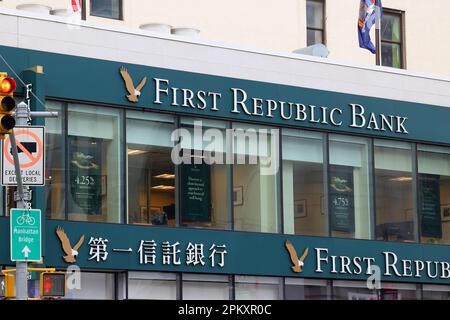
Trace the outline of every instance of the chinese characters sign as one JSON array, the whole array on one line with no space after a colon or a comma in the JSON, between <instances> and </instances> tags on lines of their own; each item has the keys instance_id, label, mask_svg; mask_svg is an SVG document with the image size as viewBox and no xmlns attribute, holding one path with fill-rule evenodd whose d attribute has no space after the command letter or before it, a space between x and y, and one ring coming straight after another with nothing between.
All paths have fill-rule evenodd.
<instances>
[{"instance_id":1,"label":"chinese characters sign","mask_svg":"<svg viewBox=\"0 0 450 320\"><path fill-rule=\"evenodd\" d=\"M91 237L88 243L89 249L89 259L99 263L107 261L110 251L120 253L128 253L132 255L137 252L140 265L157 265L157 251L159 246L161 252L161 259L160 263L163 265L181 265L183 260L185 265L205 265L205 259L209 259L209 263L211 267L225 267L225 255L227 254L226 245L220 245L212 244L208 250L208 256L206 257L204 251L204 244L193 243L189 242L186 247L183 254L180 242L171 243L166 240L159 245L155 240L140 240L137 251L130 248L126 249L118 248L112 248L108 244L109 240L101 237Z\"/></svg>"}]
</instances>

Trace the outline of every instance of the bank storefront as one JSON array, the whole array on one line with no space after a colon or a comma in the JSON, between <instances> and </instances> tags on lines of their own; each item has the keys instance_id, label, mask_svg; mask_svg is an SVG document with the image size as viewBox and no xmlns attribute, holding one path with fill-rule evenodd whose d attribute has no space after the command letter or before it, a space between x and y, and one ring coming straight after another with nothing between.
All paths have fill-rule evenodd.
<instances>
[{"instance_id":1,"label":"bank storefront","mask_svg":"<svg viewBox=\"0 0 450 320\"><path fill-rule=\"evenodd\" d=\"M127 299L449 299L450 293L450 156L448 125L449 110L445 107L311 89L118 62L0 46L1 53L16 71L37 65L44 66L44 74L20 73L21 77L32 84L36 96L31 103L38 110L44 108L37 100L45 101L45 109L59 112L60 117L46 120L46 186L34 190L33 206L46 212L44 264L64 270L70 266L81 267L81 288L69 290L67 298ZM0 220L0 265L10 266L8 241L9 219L3 216ZM13 205L12 190L4 190L4 212ZM367 279L382 280L380 289L368 289Z\"/></svg>"}]
</instances>

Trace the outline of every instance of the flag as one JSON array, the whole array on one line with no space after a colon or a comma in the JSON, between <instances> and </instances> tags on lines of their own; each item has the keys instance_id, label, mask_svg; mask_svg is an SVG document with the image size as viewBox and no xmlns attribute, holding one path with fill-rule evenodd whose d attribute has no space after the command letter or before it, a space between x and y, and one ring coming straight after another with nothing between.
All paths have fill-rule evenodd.
<instances>
[{"instance_id":1,"label":"flag","mask_svg":"<svg viewBox=\"0 0 450 320\"><path fill-rule=\"evenodd\" d=\"M375 46L372 42L370 36L370 31L372 27L376 24L376 7L375 0L360 0L360 9L359 13L358 26L359 46L368 50L375 54L377 50ZM380 18L382 13L382 9L381 0L379 2Z\"/></svg>"},{"instance_id":2,"label":"flag","mask_svg":"<svg viewBox=\"0 0 450 320\"><path fill-rule=\"evenodd\" d=\"M81 12L81 1L83 0L71 0L71 4L74 12Z\"/></svg>"}]
</instances>

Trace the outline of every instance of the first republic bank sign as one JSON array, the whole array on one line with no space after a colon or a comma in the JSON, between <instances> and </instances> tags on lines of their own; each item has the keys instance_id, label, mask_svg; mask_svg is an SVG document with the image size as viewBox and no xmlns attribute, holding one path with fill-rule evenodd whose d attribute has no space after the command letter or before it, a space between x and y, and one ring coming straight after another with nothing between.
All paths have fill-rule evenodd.
<instances>
[{"instance_id":1,"label":"first republic bank sign","mask_svg":"<svg viewBox=\"0 0 450 320\"><path fill-rule=\"evenodd\" d=\"M393 281L397 280L420 281L433 279L442 280L450 279L450 263L447 261L441 261L422 259L399 258L399 254L392 250L381 251L377 256L363 255L349 255L335 254L329 248L321 247L315 247L312 252L313 258L308 262L313 264L313 272L317 274L327 274L329 278L339 277L348 277L365 275L366 277L377 276ZM305 248L301 256L297 255L297 251L290 241L286 240L285 245L290 257L292 265L291 268L294 273L301 273L306 264L306 260L309 252L309 248Z\"/></svg>"},{"instance_id":2,"label":"first republic bank sign","mask_svg":"<svg viewBox=\"0 0 450 320\"><path fill-rule=\"evenodd\" d=\"M404 116L372 112L368 112L362 104L349 103L347 108L315 105L297 102L284 101L253 96L245 89L236 87L228 88L227 93L202 89L194 89L172 85L169 79L153 77L151 87L154 106L166 107L174 111L183 111L188 110L210 114L218 114L225 109L229 110L229 117L246 117L255 120L272 120L277 119L287 122L298 122L312 126L328 126L337 127L346 126L352 129L363 129L372 131L387 132L395 134L408 134L407 125L408 117ZM127 90L125 95L129 102L138 103L144 88L147 84L147 76L143 77L136 87L132 78L125 67L121 67L120 72Z\"/></svg>"}]
</instances>

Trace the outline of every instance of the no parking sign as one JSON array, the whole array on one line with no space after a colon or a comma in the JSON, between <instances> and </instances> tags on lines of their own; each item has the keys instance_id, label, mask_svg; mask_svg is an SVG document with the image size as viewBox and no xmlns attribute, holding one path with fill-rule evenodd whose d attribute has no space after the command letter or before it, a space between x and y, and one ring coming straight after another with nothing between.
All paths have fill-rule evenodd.
<instances>
[{"instance_id":1,"label":"no parking sign","mask_svg":"<svg viewBox=\"0 0 450 320\"><path fill-rule=\"evenodd\" d=\"M39 185L43 186L45 182L44 167L45 169L45 152L44 148L45 144L44 140L45 136L44 127L33 126L25 127L21 127L15 126L14 131L15 135L23 185ZM8 135L3 142L2 149L2 185L6 186L17 185L15 171L10 135Z\"/></svg>"}]
</instances>

